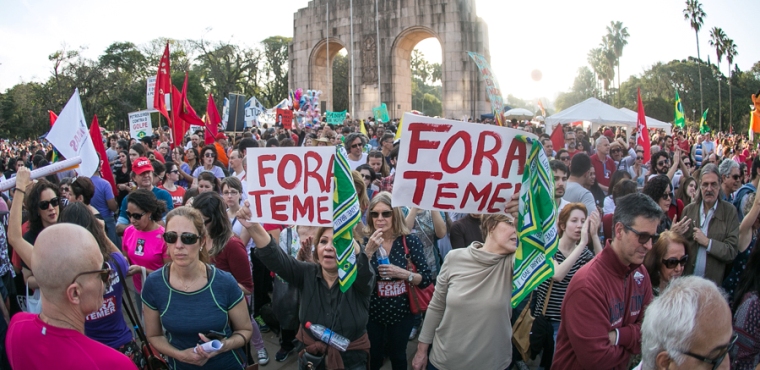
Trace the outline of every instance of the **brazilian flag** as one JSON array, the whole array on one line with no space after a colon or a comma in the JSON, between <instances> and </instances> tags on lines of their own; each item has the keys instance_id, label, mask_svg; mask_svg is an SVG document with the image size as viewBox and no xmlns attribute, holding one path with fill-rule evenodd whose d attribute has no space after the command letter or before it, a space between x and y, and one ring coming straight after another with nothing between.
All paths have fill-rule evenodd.
<instances>
[{"instance_id":1,"label":"brazilian flag","mask_svg":"<svg viewBox=\"0 0 760 370\"><path fill-rule=\"evenodd\" d=\"M681 128L685 128L685 119L684 112L681 100L677 90L675 92L675 117L674 122L677 127Z\"/></svg>"},{"instance_id":2,"label":"brazilian flag","mask_svg":"<svg viewBox=\"0 0 760 370\"><path fill-rule=\"evenodd\" d=\"M334 188L333 211L333 226L334 230L333 241L337 256L340 288L342 292L346 292L355 280L357 272L354 250L354 239L352 234L353 228L361 219L361 213L357 193L354 186L351 170L347 161L347 155L343 146L337 146L334 164Z\"/></svg>"},{"instance_id":3,"label":"brazilian flag","mask_svg":"<svg viewBox=\"0 0 760 370\"><path fill-rule=\"evenodd\" d=\"M700 134L704 134L710 132L710 128L708 127L707 116L709 109L708 107L703 113L700 124L699 128Z\"/></svg>"}]
</instances>

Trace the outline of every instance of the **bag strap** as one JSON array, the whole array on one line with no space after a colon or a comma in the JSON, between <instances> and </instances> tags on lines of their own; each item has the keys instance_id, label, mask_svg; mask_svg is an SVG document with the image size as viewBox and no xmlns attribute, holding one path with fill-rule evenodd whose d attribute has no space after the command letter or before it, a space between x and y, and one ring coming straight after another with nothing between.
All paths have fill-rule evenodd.
<instances>
[{"instance_id":1,"label":"bag strap","mask_svg":"<svg viewBox=\"0 0 760 370\"><path fill-rule=\"evenodd\" d=\"M405 253L405 257L407 262L407 268L410 272L415 273L417 272L416 266L414 264L411 260L410 252L407 246L406 239L407 241L407 238L405 234L402 239Z\"/></svg>"},{"instance_id":2,"label":"bag strap","mask_svg":"<svg viewBox=\"0 0 760 370\"><path fill-rule=\"evenodd\" d=\"M128 304L123 306L129 318L138 337L144 344L148 344L148 342L144 332L131 297L131 293L128 288L126 284L125 276L122 272L120 268L119 263L114 260L114 264L118 273L120 278L120 282L123 288L124 295L126 295Z\"/></svg>"},{"instance_id":3,"label":"bag strap","mask_svg":"<svg viewBox=\"0 0 760 370\"><path fill-rule=\"evenodd\" d=\"M542 315L545 315L548 305L548 301L549 302L552 289L554 282L553 278L550 278L551 280L547 293L544 299L544 303L542 313Z\"/></svg>"}]
</instances>

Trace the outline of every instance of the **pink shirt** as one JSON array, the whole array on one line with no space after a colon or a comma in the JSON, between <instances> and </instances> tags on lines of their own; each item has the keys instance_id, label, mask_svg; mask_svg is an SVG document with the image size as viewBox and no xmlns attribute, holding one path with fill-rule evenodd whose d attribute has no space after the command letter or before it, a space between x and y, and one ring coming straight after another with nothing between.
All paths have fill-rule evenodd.
<instances>
[{"instance_id":1,"label":"pink shirt","mask_svg":"<svg viewBox=\"0 0 760 370\"><path fill-rule=\"evenodd\" d=\"M156 230L146 232L135 229L132 224L125 230L122 241L123 250L127 252L127 256L131 264L141 266L151 270L156 270L164 265L164 258L169 259L164 241L162 236L165 230L163 226L159 226ZM139 294L142 289L142 274L137 272L133 277L135 288Z\"/></svg>"},{"instance_id":2,"label":"pink shirt","mask_svg":"<svg viewBox=\"0 0 760 370\"><path fill-rule=\"evenodd\" d=\"M123 354L103 344L88 338L83 334L75 330L50 326L39 319L38 315L22 312L13 316L7 333L6 342L7 354L12 368L29 370L42 369L101 369L105 370L124 369L138 369L129 359Z\"/></svg>"}]
</instances>

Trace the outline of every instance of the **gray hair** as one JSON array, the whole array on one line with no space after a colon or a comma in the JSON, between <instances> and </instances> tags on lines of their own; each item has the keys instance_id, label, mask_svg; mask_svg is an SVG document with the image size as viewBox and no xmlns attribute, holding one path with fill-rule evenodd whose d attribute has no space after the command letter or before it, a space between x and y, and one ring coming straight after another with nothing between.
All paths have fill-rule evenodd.
<instances>
[{"instance_id":1,"label":"gray hair","mask_svg":"<svg viewBox=\"0 0 760 370\"><path fill-rule=\"evenodd\" d=\"M596 139L595 142L595 147L597 147L601 144L602 140L606 140L609 144L609 140L606 136L602 135Z\"/></svg>"},{"instance_id":2,"label":"gray hair","mask_svg":"<svg viewBox=\"0 0 760 370\"><path fill-rule=\"evenodd\" d=\"M712 281L696 276L687 276L676 279L650 304L646 310L641 328L642 338L642 369L651 370L656 368L656 358L659 353L664 351L680 366L686 357L681 353L689 349L698 329L697 324L700 315L714 315L718 305L727 305L725 295Z\"/></svg>"},{"instance_id":3,"label":"gray hair","mask_svg":"<svg viewBox=\"0 0 760 370\"><path fill-rule=\"evenodd\" d=\"M704 165L700 170L699 180L701 181L702 177L706 174L710 173L715 174L718 178L718 182L722 184L722 179L721 174L718 168L718 166L712 163L707 163L709 164Z\"/></svg>"},{"instance_id":4,"label":"gray hair","mask_svg":"<svg viewBox=\"0 0 760 370\"><path fill-rule=\"evenodd\" d=\"M619 222L629 227L633 225L637 217L643 217L649 220L655 220L659 221L664 215L662 210L658 204L649 196L642 193L633 193L615 200L616 206L613 218L613 226Z\"/></svg>"},{"instance_id":5,"label":"gray hair","mask_svg":"<svg viewBox=\"0 0 760 370\"><path fill-rule=\"evenodd\" d=\"M720 164L718 168L719 174L722 176L729 176L731 172L734 168L739 169L739 164L735 161L731 159L724 159Z\"/></svg>"},{"instance_id":6,"label":"gray hair","mask_svg":"<svg viewBox=\"0 0 760 370\"><path fill-rule=\"evenodd\" d=\"M350 133L346 138L345 143L344 141L344 146L347 151L350 151L352 143L358 138L362 141L362 144L364 144L364 139L362 134L358 133Z\"/></svg>"}]
</instances>

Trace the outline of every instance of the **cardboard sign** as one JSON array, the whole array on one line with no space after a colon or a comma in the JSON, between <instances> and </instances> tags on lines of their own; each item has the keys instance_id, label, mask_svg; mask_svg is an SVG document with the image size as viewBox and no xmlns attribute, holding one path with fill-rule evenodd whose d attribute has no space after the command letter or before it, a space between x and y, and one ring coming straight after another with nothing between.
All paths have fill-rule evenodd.
<instances>
[{"instance_id":1,"label":"cardboard sign","mask_svg":"<svg viewBox=\"0 0 760 370\"><path fill-rule=\"evenodd\" d=\"M277 124L281 124L284 129L288 130L292 129L293 111L288 109L282 109L278 108L276 112L277 116Z\"/></svg>"},{"instance_id":2,"label":"cardboard sign","mask_svg":"<svg viewBox=\"0 0 760 370\"><path fill-rule=\"evenodd\" d=\"M386 123L390 121L388 113L386 104L382 102L381 106L373 108L373 115L376 120L381 122Z\"/></svg>"},{"instance_id":3,"label":"cardboard sign","mask_svg":"<svg viewBox=\"0 0 760 370\"><path fill-rule=\"evenodd\" d=\"M153 134L151 122L150 111L145 110L141 111L128 113L130 129L130 136L138 140L146 136Z\"/></svg>"},{"instance_id":4,"label":"cardboard sign","mask_svg":"<svg viewBox=\"0 0 760 370\"><path fill-rule=\"evenodd\" d=\"M333 226L333 168L335 152L334 147L287 147L285 148L248 148L246 153L247 163L247 193L252 215L251 221L288 225Z\"/></svg>"},{"instance_id":5,"label":"cardboard sign","mask_svg":"<svg viewBox=\"0 0 760 370\"><path fill-rule=\"evenodd\" d=\"M486 91L491 104L492 112L498 116L497 120L501 120L501 114L504 106L503 99L497 79L493 74L489 62L480 54L473 52L468 52L468 54L475 62L486 84Z\"/></svg>"},{"instance_id":6,"label":"cardboard sign","mask_svg":"<svg viewBox=\"0 0 760 370\"><path fill-rule=\"evenodd\" d=\"M341 112L333 112L327 111L326 114L326 120L328 124L332 124L339 125L343 124L347 116L347 111L345 110Z\"/></svg>"},{"instance_id":7,"label":"cardboard sign","mask_svg":"<svg viewBox=\"0 0 760 370\"><path fill-rule=\"evenodd\" d=\"M509 128L442 119L437 119L404 113L400 149L392 196L393 206L417 207L423 209L483 214L490 213L501 213L513 194L519 193L528 152L528 143L514 139L517 134L537 139L534 135Z\"/></svg>"},{"instance_id":8,"label":"cardboard sign","mask_svg":"<svg viewBox=\"0 0 760 370\"><path fill-rule=\"evenodd\" d=\"M251 127L254 123L256 126L260 126L259 116L265 113L267 110L254 96L244 104L244 118L247 127Z\"/></svg>"},{"instance_id":9,"label":"cardboard sign","mask_svg":"<svg viewBox=\"0 0 760 370\"><path fill-rule=\"evenodd\" d=\"M147 78L146 103L146 107L147 107L146 111L151 112L157 112L157 110L153 107L155 91L156 80L156 76L152 76ZM171 94L165 94L166 102L166 107L167 111L171 111L171 97L170 99Z\"/></svg>"}]
</instances>

